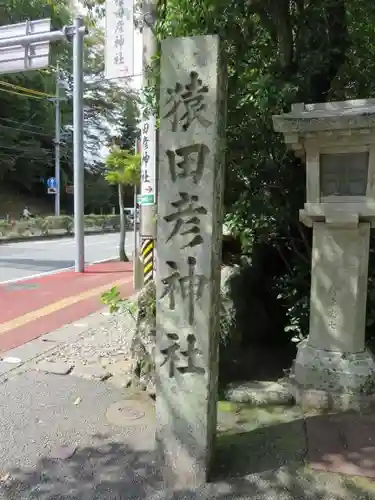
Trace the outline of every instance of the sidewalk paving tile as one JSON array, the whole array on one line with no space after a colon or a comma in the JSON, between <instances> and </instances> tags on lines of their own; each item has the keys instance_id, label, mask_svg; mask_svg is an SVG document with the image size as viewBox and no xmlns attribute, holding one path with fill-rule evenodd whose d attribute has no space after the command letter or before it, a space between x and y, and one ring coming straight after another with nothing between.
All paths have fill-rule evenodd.
<instances>
[{"instance_id":1,"label":"sidewalk paving tile","mask_svg":"<svg viewBox=\"0 0 375 500\"><path fill-rule=\"evenodd\" d=\"M322 415L306 419L306 424L308 444L308 461L313 469L363 477L375 478L375 417L371 415L362 415L349 412L342 414Z\"/></svg>"},{"instance_id":2,"label":"sidewalk paving tile","mask_svg":"<svg viewBox=\"0 0 375 500\"><path fill-rule=\"evenodd\" d=\"M73 365L65 363L60 362L56 362L41 361L41 362L36 364L35 367L38 371L40 371L52 374L59 375L66 375L70 373L74 367Z\"/></svg>"}]
</instances>

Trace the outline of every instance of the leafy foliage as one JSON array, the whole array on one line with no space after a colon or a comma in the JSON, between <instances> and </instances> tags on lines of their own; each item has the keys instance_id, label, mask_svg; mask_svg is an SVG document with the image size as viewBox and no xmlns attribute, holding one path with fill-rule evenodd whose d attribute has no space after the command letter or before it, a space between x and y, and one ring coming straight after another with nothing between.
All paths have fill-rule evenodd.
<instances>
[{"instance_id":1,"label":"leafy foliage","mask_svg":"<svg viewBox=\"0 0 375 500\"><path fill-rule=\"evenodd\" d=\"M140 173L141 159L139 154L132 154L127 150L123 150L116 146L114 146L106 159L107 172L105 174L105 179L111 184L116 184L135 186L139 185L140 181Z\"/></svg>"},{"instance_id":2,"label":"leafy foliage","mask_svg":"<svg viewBox=\"0 0 375 500\"><path fill-rule=\"evenodd\" d=\"M118 197L120 216L120 233L119 256L120 260L124 261L128 260L125 250L125 224L124 201L124 187L132 186L135 190L140 181L141 158L139 154L132 154L127 150L123 150L118 146L114 145L112 148L110 153L106 159L106 164L107 170L105 174L105 179L111 184L117 185L118 191ZM134 231L136 226L136 214L134 214Z\"/></svg>"},{"instance_id":3,"label":"leafy foliage","mask_svg":"<svg viewBox=\"0 0 375 500\"><path fill-rule=\"evenodd\" d=\"M71 184L73 179L72 128L73 117L72 102L72 44L62 43L51 43L51 65L46 70L0 75L0 183L12 192L29 194L39 198L47 196L45 182L48 177L54 175L54 163L55 107L51 99L56 93L57 62L60 69L61 122L62 130L61 141L61 174L62 184ZM105 183L103 177L104 166L102 160L103 152L114 136L128 137L129 141L134 141L134 132L127 129L136 130L137 116L136 99L128 88L104 79L104 34L102 29L97 27L97 13L93 12L84 20L90 32L85 38L84 117L86 183L85 192L87 198L86 209L90 211L108 210L114 203L114 190ZM0 26L32 19L51 18L53 30L72 23L76 9L70 0L47 1L43 0L9 0L6 9L0 9ZM62 208L71 209L71 198L62 190ZM97 197L99 186L103 188L103 197Z\"/></svg>"},{"instance_id":4,"label":"leafy foliage","mask_svg":"<svg viewBox=\"0 0 375 500\"><path fill-rule=\"evenodd\" d=\"M251 257L252 277L257 287L248 287L249 303L259 304L254 310L266 309L269 319L277 316L271 304L282 306L284 326L287 338L301 339L307 332L308 325L310 274L311 232L298 221L298 211L305 201L305 173L303 164L286 150L281 137L273 132L272 115L288 111L293 102L323 102L329 100L371 97L374 92L374 40L372 35L375 18L375 5L368 0L251 0L245 2L241 0L160 0L158 8L158 38L218 33L223 41L228 73L228 103L226 189L226 224L241 238L243 249ZM372 288L375 266L370 264L369 318L373 317L375 293ZM249 322L261 328L258 317Z\"/></svg>"}]
</instances>

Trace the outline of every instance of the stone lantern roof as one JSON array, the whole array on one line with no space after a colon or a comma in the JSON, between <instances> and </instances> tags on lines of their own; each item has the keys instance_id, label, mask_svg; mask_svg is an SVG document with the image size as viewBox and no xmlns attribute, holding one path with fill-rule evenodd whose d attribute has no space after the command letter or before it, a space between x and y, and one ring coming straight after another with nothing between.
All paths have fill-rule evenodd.
<instances>
[{"instance_id":1,"label":"stone lantern roof","mask_svg":"<svg viewBox=\"0 0 375 500\"><path fill-rule=\"evenodd\" d=\"M312 104L299 103L292 105L292 110L288 113L273 116L274 131L283 133L285 137L285 142L300 156L304 151L304 142L307 140L316 140L320 142L332 141L347 142L344 138L348 138L348 136L363 136L370 135L375 127L375 99L360 99L344 101ZM375 137L365 142L375 142Z\"/></svg>"}]
</instances>

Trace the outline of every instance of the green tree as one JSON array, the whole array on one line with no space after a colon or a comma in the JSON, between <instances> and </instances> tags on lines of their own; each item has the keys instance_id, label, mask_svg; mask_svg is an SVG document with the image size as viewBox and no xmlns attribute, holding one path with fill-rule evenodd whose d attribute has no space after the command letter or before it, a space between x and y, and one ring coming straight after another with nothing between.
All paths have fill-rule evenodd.
<instances>
[{"instance_id":1,"label":"green tree","mask_svg":"<svg viewBox=\"0 0 375 500\"><path fill-rule=\"evenodd\" d=\"M127 261L129 260L126 254L125 247L126 223L126 218L124 210L124 186L132 186L135 190L140 182L140 176L141 158L139 154L133 154L127 150L121 150L118 146L114 146L106 159L107 171L105 175L106 180L111 184L116 185L118 190L118 199L120 215L120 234L119 255L120 261ZM134 230L136 230L136 214L134 214Z\"/></svg>"},{"instance_id":2,"label":"green tree","mask_svg":"<svg viewBox=\"0 0 375 500\"><path fill-rule=\"evenodd\" d=\"M116 194L114 186L108 184L103 175L102 168L99 172L95 172L86 171L85 176L85 190L84 194L85 206L85 213L111 213L111 208L115 206L116 202Z\"/></svg>"},{"instance_id":3,"label":"green tree","mask_svg":"<svg viewBox=\"0 0 375 500\"><path fill-rule=\"evenodd\" d=\"M0 75L0 178L2 184L26 191L30 191L31 186L36 187L36 194L42 194L37 189L42 186L40 178L49 175L53 172L54 105L47 98L54 93L54 79L53 75L39 71ZM7 3L7 8L0 9L0 25L11 24L24 21L28 19L51 18L53 29L58 29L70 22L70 0L60 0L56 2L37 0L30 1L22 0L12 0ZM66 46L59 44L51 44L51 63L55 64L58 53L66 50ZM18 87L25 87L40 92L28 96ZM9 87L16 84L17 87Z\"/></svg>"},{"instance_id":4,"label":"green tree","mask_svg":"<svg viewBox=\"0 0 375 500\"><path fill-rule=\"evenodd\" d=\"M305 199L305 176L304 165L286 150L282 138L273 132L272 115L289 110L293 102L315 102L372 97L375 92L375 42L373 34L375 22L375 4L369 0L237 0L159 0L157 16L157 32L159 40L168 37L190 36L215 33L221 36L228 75L228 107L225 204L226 221L242 240L243 249L251 255L254 286L254 293L248 286L248 301L255 311L264 310L264 317L275 318L273 304L282 309L283 327L293 334L304 335L308 327L310 275L311 232L298 221L298 209L302 207ZM369 278L369 318L375 318L375 262L370 261ZM104 0L84 0L91 13L104 16ZM155 96L158 91L157 59L155 65Z\"/></svg>"},{"instance_id":5,"label":"green tree","mask_svg":"<svg viewBox=\"0 0 375 500\"><path fill-rule=\"evenodd\" d=\"M305 200L305 176L304 165L286 150L282 138L273 132L272 115L289 110L293 102L323 102L329 100L371 97L375 90L375 68L373 28L375 21L375 5L369 0L257 0L228 2L224 0L161 0L158 9L158 39L174 36L186 36L217 33L223 41L225 58L228 74L228 107L225 204L227 224L241 237L244 249L251 254L254 285L254 292L249 285L248 300L256 311L264 310L271 326L275 317L272 304L282 305L283 327L292 335L303 335L307 332L309 307L311 231L299 223L298 212ZM375 310L375 302L370 299L369 307ZM370 275L374 275L375 267L371 266Z\"/></svg>"},{"instance_id":6,"label":"green tree","mask_svg":"<svg viewBox=\"0 0 375 500\"><path fill-rule=\"evenodd\" d=\"M66 183L72 183L73 177L72 151L73 147L72 134L73 111L72 106L72 43L52 43L51 48L51 66L41 71L30 71L22 73L0 75L0 189L5 189L9 193L23 194L40 199L47 198L45 180L54 174L54 164L55 106L49 99L55 95L56 75L56 63L59 62L61 73L61 96L65 98L61 105L62 140L61 149L61 179ZM84 19L90 33L85 37L84 78L84 137L86 180L92 185L90 173L101 160L105 146L110 142L115 130L120 128L121 121L127 114L130 93L128 89L104 78L104 34L102 29L98 28L95 15L91 15ZM71 24L76 13L76 9L70 0L10 0L7 4L7 9L0 9L0 26L24 21L30 19L51 18L53 29L59 29L65 25ZM71 207L71 198L62 191L62 208ZM22 89L29 89L38 93L27 93Z\"/></svg>"}]
</instances>

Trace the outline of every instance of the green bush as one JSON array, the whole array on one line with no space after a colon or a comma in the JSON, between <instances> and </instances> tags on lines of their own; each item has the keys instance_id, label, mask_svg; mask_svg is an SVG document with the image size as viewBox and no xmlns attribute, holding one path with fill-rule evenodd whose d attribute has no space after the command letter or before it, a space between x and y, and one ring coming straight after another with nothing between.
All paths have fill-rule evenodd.
<instances>
[{"instance_id":1,"label":"green bush","mask_svg":"<svg viewBox=\"0 0 375 500\"><path fill-rule=\"evenodd\" d=\"M46 218L39 217L33 220L33 221L35 225L35 229L39 231L41 235L45 236L48 235L48 223L46 219Z\"/></svg>"},{"instance_id":2,"label":"green bush","mask_svg":"<svg viewBox=\"0 0 375 500\"><path fill-rule=\"evenodd\" d=\"M68 234L71 234L73 230L74 225L74 221L72 217L68 216L64 216L62 219L61 224L62 222L63 229L65 229Z\"/></svg>"},{"instance_id":3,"label":"green bush","mask_svg":"<svg viewBox=\"0 0 375 500\"><path fill-rule=\"evenodd\" d=\"M13 238L32 235L41 236L53 235L57 230L61 235L61 231L65 234L72 234L74 227L74 220L73 216L63 215L57 217L55 216L39 217L26 220L19 220L12 223L5 221L0 221L0 237ZM119 215L107 214L109 215L99 215L91 214L84 217L84 223L85 229L96 229L103 232L110 231L118 231L120 227L120 219Z\"/></svg>"},{"instance_id":4,"label":"green bush","mask_svg":"<svg viewBox=\"0 0 375 500\"><path fill-rule=\"evenodd\" d=\"M29 232L30 234L30 232L33 227L33 225L31 221L26 221L18 221L17 222L14 227L14 230L21 236L22 236Z\"/></svg>"},{"instance_id":5,"label":"green bush","mask_svg":"<svg viewBox=\"0 0 375 500\"><path fill-rule=\"evenodd\" d=\"M10 222L4 221L0 221L0 236L4 236L8 235L11 231L12 229L12 225Z\"/></svg>"},{"instance_id":6,"label":"green bush","mask_svg":"<svg viewBox=\"0 0 375 500\"><path fill-rule=\"evenodd\" d=\"M68 231L69 226L71 219L71 217L67 216L49 216L45 218L47 226L49 231L66 229L64 230Z\"/></svg>"}]
</instances>

